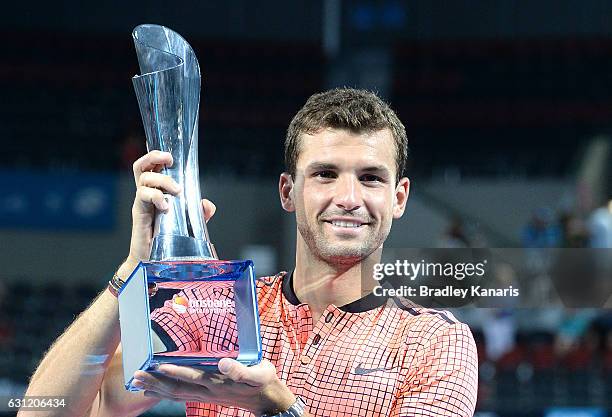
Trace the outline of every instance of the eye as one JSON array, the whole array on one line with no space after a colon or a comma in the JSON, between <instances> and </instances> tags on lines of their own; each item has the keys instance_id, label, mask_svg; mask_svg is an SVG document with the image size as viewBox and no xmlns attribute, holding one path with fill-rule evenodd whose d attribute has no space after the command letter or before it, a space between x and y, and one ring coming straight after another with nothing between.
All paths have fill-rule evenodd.
<instances>
[{"instance_id":1,"label":"eye","mask_svg":"<svg viewBox=\"0 0 612 417\"><path fill-rule=\"evenodd\" d=\"M325 170L323 171L319 171L314 173L313 176L321 178L330 179L332 179L336 177L336 176L335 172L329 170Z\"/></svg>"},{"instance_id":2,"label":"eye","mask_svg":"<svg viewBox=\"0 0 612 417\"><path fill-rule=\"evenodd\" d=\"M384 182L382 178L378 176L371 174L365 174L360 177L360 181L365 182Z\"/></svg>"}]
</instances>

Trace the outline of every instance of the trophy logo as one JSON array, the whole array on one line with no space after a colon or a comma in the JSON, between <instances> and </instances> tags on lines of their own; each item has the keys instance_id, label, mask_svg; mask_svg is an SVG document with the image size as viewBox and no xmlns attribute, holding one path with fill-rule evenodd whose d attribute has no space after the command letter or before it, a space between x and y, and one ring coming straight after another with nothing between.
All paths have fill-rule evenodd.
<instances>
[{"instance_id":1,"label":"trophy logo","mask_svg":"<svg viewBox=\"0 0 612 417\"><path fill-rule=\"evenodd\" d=\"M189 306L187 298L181 296L175 295L172 300L172 306L173 310L180 314L182 314L186 313Z\"/></svg>"}]
</instances>

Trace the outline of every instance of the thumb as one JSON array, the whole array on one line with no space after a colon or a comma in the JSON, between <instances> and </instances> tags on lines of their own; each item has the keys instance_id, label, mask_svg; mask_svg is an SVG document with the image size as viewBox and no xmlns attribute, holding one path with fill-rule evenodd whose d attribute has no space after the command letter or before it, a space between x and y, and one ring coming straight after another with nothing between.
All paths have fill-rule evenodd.
<instances>
[{"instance_id":1,"label":"thumb","mask_svg":"<svg viewBox=\"0 0 612 417\"><path fill-rule=\"evenodd\" d=\"M204 217L206 222L208 222L216 212L216 207L214 203L207 199L202 199L202 204Z\"/></svg>"},{"instance_id":2,"label":"thumb","mask_svg":"<svg viewBox=\"0 0 612 417\"><path fill-rule=\"evenodd\" d=\"M235 382L244 383L253 386L258 386L262 385L261 377L255 371L254 367L248 367L235 360L228 358L224 358L219 361L218 366L220 373L228 377Z\"/></svg>"}]
</instances>

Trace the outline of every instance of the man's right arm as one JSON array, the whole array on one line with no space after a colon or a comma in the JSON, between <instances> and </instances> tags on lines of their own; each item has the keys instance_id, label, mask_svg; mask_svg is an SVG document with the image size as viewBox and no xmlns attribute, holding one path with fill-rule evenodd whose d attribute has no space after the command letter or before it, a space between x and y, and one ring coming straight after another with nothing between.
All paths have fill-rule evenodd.
<instances>
[{"instance_id":1,"label":"man's right arm","mask_svg":"<svg viewBox=\"0 0 612 417\"><path fill-rule=\"evenodd\" d=\"M78 318L53 345L38 367L30 382L26 396L53 396L65 399L66 407L62 409L50 409L43 415L92 416L125 416L136 415L154 405L157 401L145 397L140 393L127 392L123 387L123 380L117 298L105 289L96 299ZM123 278L128 276L137 263L127 261L119 268L118 275ZM23 411L19 416L26 415Z\"/></svg>"},{"instance_id":2,"label":"man's right arm","mask_svg":"<svg viewBox=\"0 0 612 417\"><path fill-rule=\"evenodd\" d=\"M48 409L44 414L37 411L37 415L54 416L126 416L137 415L154 405L158 400L144 397L142 393L127 392L124 387L121 355L118 300L110 291L105 290L95 300L77 319L53 345L39 365L29 384L26 396L56 396L65 399L66 407L62 409ZM149 259L156 211L166 212L169 208L163 193L177 195L181 188L168 176L161 173L164 167L171 166L173 162L170 153L151 151L134 163L134 177L137 189L132 211L132 231L129 256L116 273L124 282L140 261ZM204 200L206 221L214 214L215 208L213 204ZM19 416L26 415L22 411Z\"/></svg>"}]
</instances>

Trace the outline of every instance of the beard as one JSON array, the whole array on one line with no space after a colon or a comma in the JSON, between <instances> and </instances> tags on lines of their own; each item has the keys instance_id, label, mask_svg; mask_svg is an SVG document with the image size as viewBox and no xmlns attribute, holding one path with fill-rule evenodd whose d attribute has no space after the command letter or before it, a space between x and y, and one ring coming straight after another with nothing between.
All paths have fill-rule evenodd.
<instances>
[{"instance_id":1,"label":"beard","mask_svg":"<svg viewBox=\"0 0 612 417\"><path fill-rule=\"evenodd\" d=\"M352 215L354 218L368 224L361 227L367 227L367 233L365 237L360 239L353 237L344 239L340 237L332 239L329 232L325 230L325 222L321 218L331 217L332 213L325 216L320 216L314 225L310 224L307 220L298 215L296 219L298 231L313 255L329 264L350 265L360 262L368 257L376 250L381 247L390 231L391 224L383 224L378 230L376 227L379 223L368 216L367 218ZM335 213L335 215L349 217L351 214L343 213Z\"/></svg>"}]
</instances>

